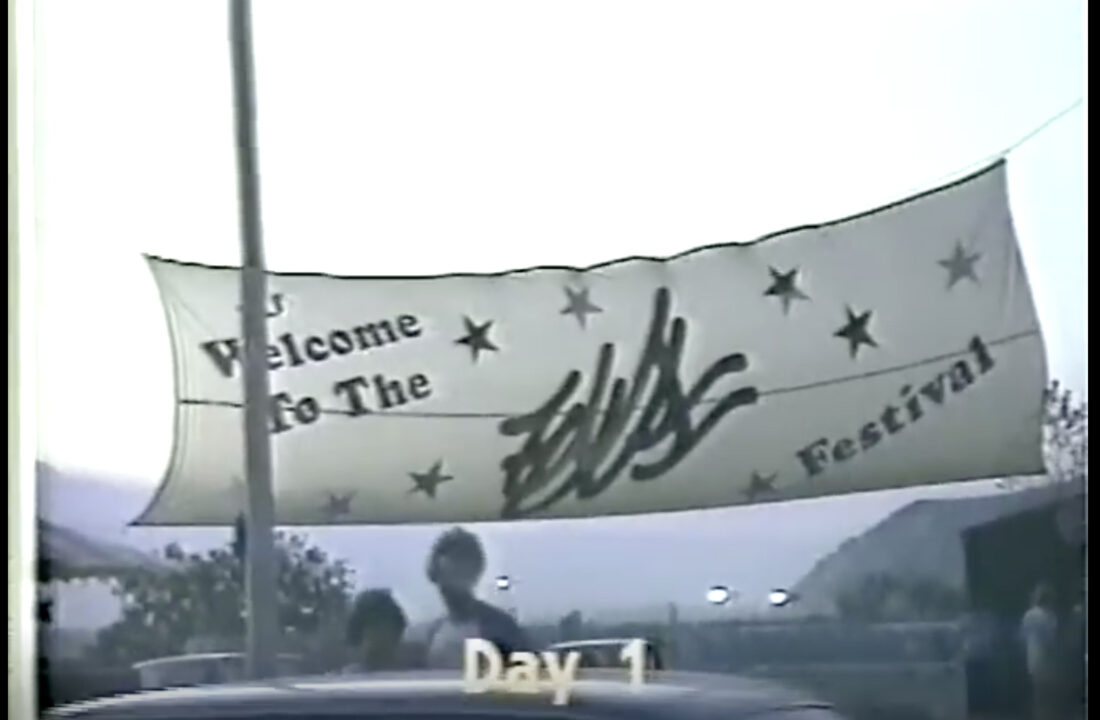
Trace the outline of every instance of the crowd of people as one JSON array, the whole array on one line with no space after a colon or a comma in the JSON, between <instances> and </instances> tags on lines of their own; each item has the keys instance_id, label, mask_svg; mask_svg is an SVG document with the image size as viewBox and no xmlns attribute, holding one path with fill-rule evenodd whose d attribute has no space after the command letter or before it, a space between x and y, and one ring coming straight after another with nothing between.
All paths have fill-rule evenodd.
<instances>
[{"instance_id":1,"label":"crowd of people","mask_svg":"<svg viewBox=\"0 0 1100 720\"><path fill-rule=\"evenodd\" d=\"M432 547L426 569L427 577L437 588L445 609L444 615L429 625L422 637L409 637L406 614L388 590L369 589L357 595L348 622L348 641L358 659L345 670L352 673L417 668L448 669L461 667L465 639L476 638L492 641L503 654L534 649L528 637L510 614L477 598L475 589L485 570L486 564L484 549L476 536L461 528L454 528L441 535Z\"/></svg>"}]
</instances>

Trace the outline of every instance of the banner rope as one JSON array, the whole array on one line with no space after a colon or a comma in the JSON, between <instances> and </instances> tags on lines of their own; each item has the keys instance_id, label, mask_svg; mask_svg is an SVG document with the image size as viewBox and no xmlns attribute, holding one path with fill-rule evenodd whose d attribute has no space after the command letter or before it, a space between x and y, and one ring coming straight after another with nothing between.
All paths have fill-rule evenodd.
<instances>
[{"instance_id":1,"label":"banner rope","mask_svg":"<svg viewBox=\"0 0 1100 720\"><path fill-rule=\"evenodd\" d=\"M759 391L758 396L763 397L802 392L901 372L951 360L972 352L965 348L902 364L793 386L773 388ZM483 411L449 412L378 410L357 414L350 411L320 407L317 412L322 415L345 416L351 418L453 419L492 419L501 420L524 414L520 412ZM244 406L240 401L214 400L183 398L178 401L180 405L240 409ZM1031 328L986 342L989 347L1005 345L1029 338L1036 338L1040 336L1039 328ZM702 398L696 405L703 406L716 404L721 398ZM640 411L643 406L637 405L630 408L631 414ZM567 414L568 410L563 410L554 414L559 416ZM600 409L595 413L602 416L606 409Z\"/></svg>"},{"instance_id":2,"label":"banner rope","mask_svg":"<svg viewBox=\"0 0 1100 720\"><path fill-rule=\"evenodd\" d=\"M987 156L982 160L970 164L963 168L941 176L936 180L925 184L924 187L936 187L945 184L954 179L968 175L980 168L987 166L999 160L1004 159L1013 152L1037 137L1052 126L1066 117L1084 105L1084 98L1080 97L1072 103L1066 106L1059 112L1051 116L1002 150Z\"/></svg>"}]
</instances>

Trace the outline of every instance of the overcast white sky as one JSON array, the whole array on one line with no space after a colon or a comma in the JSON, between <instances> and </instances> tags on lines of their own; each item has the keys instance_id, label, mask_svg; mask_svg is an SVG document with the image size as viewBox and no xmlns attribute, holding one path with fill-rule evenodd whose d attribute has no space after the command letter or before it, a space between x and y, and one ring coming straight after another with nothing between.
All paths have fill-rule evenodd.
<instances>
[{"instance_id":1,"label":"overcast white sky","mask_svg":"<svg viewBox=\"0 0 1100 720\"><path fill-rule=\"evenodd\" d=\"M665 255L712 242L748 240L786 227L834 219L923 191L989 159L1084 96L1083 3L1060 0L779 1L742 3L673 1L433 2L254 2L265 234L269 265L275 270L416 274L496 270L541 264L587 264L633 254ZM36 186L38 456L63 468L105 476L151 493L169 457L172 413L171 359L160 302L142 253L227 265L239 261L225 1L221 0L41 0L37 3ZM519 577L525 608L537 597L546 610L625 603L629 597L683 601L718 576L758 590L797 579L814 558L899 505L922 495L971 492L963 486L820 501L700 513L687 525L681 515L554 526L557 540L577 539L568 552L543 540L543 523L484 529L499 566ZM1011 201L1054 375L1087 395L1086 102L1009 155ZM361 581L397 588L414 609L433 600L419 564L434 532L423 529L331 530L322 542L358 563ZM563 551L583 566L584 588L559 561ZM620 574L619 563L640 553L653 561ZM69 514L95 515L98 510L74 502ZM381 544L407 549L381 556Z\"/></svg>"},{"instance_id":2,"label":"overcast white sky","mask_svg":"<svg viewBox=\"0 0 1100 720\"><path fill-rule=\"evenodd\" d=\"M254 3L265 241L271 269L371 274L488 271L540 264L588 264L630 254L667 255L707 243L742 240L803 223L829 220L919 192L994 155L1084 96L1083 3L1058 0L867 2L419 2L263 2ZM60 466L107 473L151 488L160 478L171 446L171 353L158 296L141 252L225 265L238 262L226 3L221 0L45 0L37 4L37 183L39 456ZM1012 205L1048 348L1051 372L1087 395L1087 267L1084 110L1080 107L1009 155Z\"/></svg>"}]
</instances>

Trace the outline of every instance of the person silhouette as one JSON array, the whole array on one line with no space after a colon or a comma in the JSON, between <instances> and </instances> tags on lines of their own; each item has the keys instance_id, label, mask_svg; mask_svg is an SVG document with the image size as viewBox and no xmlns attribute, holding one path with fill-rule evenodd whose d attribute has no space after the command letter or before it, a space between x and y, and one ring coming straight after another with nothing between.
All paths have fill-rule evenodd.
<instances>
[{"instance_id":1,"label":"person silhouette","mask_svg":"<svg viewBox=\"0 0 1100 720\"><path fill-rule=\"evenodd\" d=\"M355 656L355 662L345 669L345 673L358 673L388 670L406 669L414 665L411 653L402 642L408 623L404 612L388 590L372 589L360 593L355 600L348 620L347 641Z\"/></svg>"},{"instance_id":2,"label":"person silhouette","mask_svg":"<svg viewBox=\"0 0 1100 720\"><path fill-rule=\"evenodd\" d=\"M533 650L532 646L526 634L509 614L477 598L474 591L485 570L485 553L477 536L457 526L442 534L435 542L428 559L427 568L428 579L437 587L446 610L445 615L430 626L425 643L427 665L434 668L460 668L463 662L464 644L467 639L481 639L493 642L505 658L512 652Z\"/></svg>"},{"instance_id":3,"label":"person silhouette","mask_svg":"<svg viewBox=\"0 0 1100 720\"><path fill-rule=\"evenodd\" d=\"M1034 589L1031 605L1024 615L1020 625L1020 633L1023 644L1030 683L1033 717L1037 720L1053 720L1060 716L1061 682L1058 652L1059 625L1055 609L1055 598L1053 589L1047 583L1041 583Z\"/></svg>"}]
</instances>

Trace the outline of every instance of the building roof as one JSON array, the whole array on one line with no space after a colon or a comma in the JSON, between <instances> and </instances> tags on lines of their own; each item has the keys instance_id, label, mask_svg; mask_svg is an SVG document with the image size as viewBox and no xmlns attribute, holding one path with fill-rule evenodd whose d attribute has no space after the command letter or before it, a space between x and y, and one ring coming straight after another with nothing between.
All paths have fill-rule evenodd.
<instances>
[{"instance_id":1,"label":"building roof","mask_svg":"<svg viewBox=\"0 0 1100 720\"><path fill-rule=\"evenodd\" d=\"M137 571L156 572L166 571L168 566L155 557L126 546L94 539L74 530L39 518L37 522L37 547L41 581L78 579L111 576Z\"/></svg>"},{"instance_id":2,"label":"building roof","mask_svg":"<svg viewBox=\"0 0 1100 720\"><path fill-rule=\"evenodd\" d=\"M840 589L870 573L887 573L899 578L932 579L959 590L966 587L966 563L962 537L968 531L1010 516L1065 502L1071 508L1083 506L1086 487L1079 484L1046 484L965 498L919 500L904 506L862 534L844 541L834 552L824 557L795 585L794 592L800 596L797 611L811 614L832 612L834 599Z\"/></svg>"}]
</instances>

